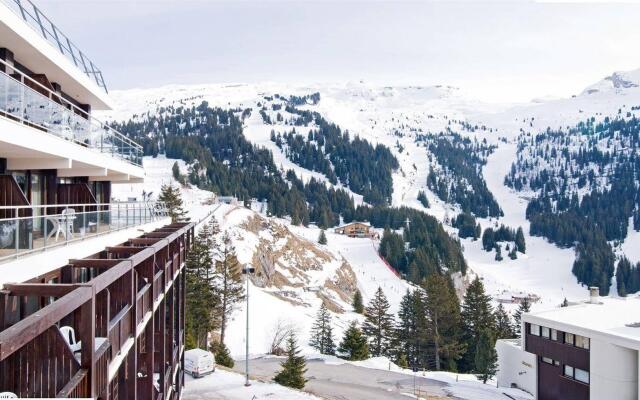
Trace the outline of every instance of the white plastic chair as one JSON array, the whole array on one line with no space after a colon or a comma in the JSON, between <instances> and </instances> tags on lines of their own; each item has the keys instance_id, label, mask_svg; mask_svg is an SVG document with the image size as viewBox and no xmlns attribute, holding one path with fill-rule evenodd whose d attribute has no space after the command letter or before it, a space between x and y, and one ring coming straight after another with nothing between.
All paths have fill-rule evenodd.
<instances>
[{"instance_id":1,"label":"white plastic chair","mask_svg":"<svg viewBox=\"0 0 640 400\"><path fill-rule=\"evenodd\" d=\"M17 398L19 397L15 394L11 392L0 392L0 398L7 399Z\"/></svg>"},{"instance_id":2,"label":"white plastic chair","mask_svg":"<svg viewBox=\"0 0 640 400\"><path fill-rule=\"evenodd\" d=\"M76 341L75 332L73 328L69 326L64 326L59 328L65 340L74 354L81 351L81 341Z\"/></svg>"},{"instance_id":3,"label":"white plastic chair","mask_svg":"<svg viewBox=\"0 0 640 400\"><path fill-rule=\"evenodd\" d=\"M73 225L75 218L75 211L72 207L63 209L61 214L58 218L58 224L55 236L55 240L57 241L60 234L62 233L67 240L69 237L73 237Z\"/></svg>"}]
</instances>

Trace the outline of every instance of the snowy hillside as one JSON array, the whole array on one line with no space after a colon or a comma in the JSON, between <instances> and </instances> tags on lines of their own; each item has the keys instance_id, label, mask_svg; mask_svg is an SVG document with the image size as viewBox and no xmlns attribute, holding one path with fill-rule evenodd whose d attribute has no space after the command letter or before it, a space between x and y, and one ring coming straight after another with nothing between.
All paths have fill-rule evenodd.
<instances>
[{"instance_id":1,"label":"snowy hillside","mask_svg":"<svg viewBox=\"0 0 640 400\"><path fill-rule=\"evenodd\" d=\"M271 131L282 132L290 130L292 126L278 122L276 106L279 102L276 96L303 96L318 92L322 98L317 104L307 103L299 108L314 111L355 135L388 147L397 158L400 166L393 176L393 206L405 205L425 211L447 224L460 210L459 205L441 200L426 184L429 169L443 167L416 139L417 135L453 131L469 138L496 146L479 173L504 213L503 217L478 219L483 229L504 224L512 228L523 227L528 251L514 260L495 261L493 253L483 251L480 241L462 240L465 256L472 272L482 276L489 291L496 299L512 293L532 293L542 298L533 308L558 305L565 297L575 300L585 298L586 292L570 271L575 258L574 250L559 248L540 237L530 237L525 211L531 194L512 190L504 185L504 179L517 155L517 137L526 133L536 134L547 129L571 126L591 116L598 118L628 111L640 102L639 71L627 73L616 73L589 87L582 93L567 99L538 101L513 106L482 104L465 96L459 89L448 87L376 87L362 83L298 86L275 84L172 86L146 90L133 90L113 93L120 110L107 116L118 122L133 117L138 119L169 105L195 106L206 100L210 105L230 109L253 109L250 117L244 121L244 133L248 140L271 151L275 161L282 171L292 169L304 180L314 177L329 182L322 173L306 169L292 162L270 138ZM338 260L345 259L358 277L360 255L350 256L354 250L353 243L344 244L330 234L327 249ZM305 228L291 228L296 234L314 241L317 237L317 231ZM633 259L637 257L628 241L637 236L633 230L619 251L628 251ZM416 199L420 190L425 192L431 207L426 208ZM402 286L394 282L387 295L391 296L394 290L402 294ZM303 136L313 126L297 128ZM270 124L258 113L261 109L271 120ZM363 201L359 194L351 192L358 203ZM448 227L449 234L456 235L457 229ZM279 111L285 120L291 116L284 111ZM369 253L374 261L375 252L372 247ZM305 299L311 306L317 302ZM314 307L307 313L312 316ZM364 282L358 278L359 287Z\"/></svg>"},{"instance_id":2,"label":"snowy hillside","mask_svg":"<svg viewBox=\"0 0 640 400\"><path fill-rule=\"evenodd\" d=\"M323 300L334 316L336 338L341 336L343 331L352 320L362 320L362 315L351 312L351 299L356 288L360 290L366 303L372 298L378 287L382 287L390 303L392 312L396 313L401 299L410 285L396 276L384 263L377 253L377 244L369 239L348 238L326 230L328 242L324 247L316 243L321 230L315 227L290 226L287 220L268 217L239 205L212 203L213 193L190 186L181 187L183 201L192 218L199 220L213 211L222 232L228 232L236 249L240 263L254 265L257 271L250 286L250 310L253 327L250 334L250 353L258 355L268 352L274 332L278 324L292 328L299 334L300 342L307 353L314 353L307 345L310 327ZM156 197L162 184L179 185L171 174L171 168L176 160L183 172L187 172L183 161L160 157L145 157L143 161L147 176L143 184L114 185L113 196L119 199L134 197L140 198L143 191ZM239 357L245 354L245 309L242 303L234 312L227 334L227 343L232 354Z\"/></svg>"},{"instance_id":3,"label":"snowy hillside","mask_svg":"<svg viewBox=\"0 0 640 400\"><path fill-rule=\"evenodd\" d=\"M250 333L250 353L257 355L267 353L278 325L293 328L299 335L302 346L309 354L314 352L307 346L310 330L318 309L323 301L334 317L335 337L341 337L343 331L352 320L361 320L362 316L351 311L351 299L356 288L361 290L365 302L372 298L375 291L381 286L389 300L392 312L397 312L401 298L410 285L399 278L382 262L372 241L368 239L347 238L327 231L328 244L324 246L316 244L320 232L318 228L290 227L287 221L266 217L243 207L224 205L215 212L214 216L220 224L221 229L230 233L241 264L252 264L257 270L251 284L249 306L253 328ZM227 343L233 355L244 355L245 305L240 305L234 315L227 336Z\"/></svg>"}]
</instances>

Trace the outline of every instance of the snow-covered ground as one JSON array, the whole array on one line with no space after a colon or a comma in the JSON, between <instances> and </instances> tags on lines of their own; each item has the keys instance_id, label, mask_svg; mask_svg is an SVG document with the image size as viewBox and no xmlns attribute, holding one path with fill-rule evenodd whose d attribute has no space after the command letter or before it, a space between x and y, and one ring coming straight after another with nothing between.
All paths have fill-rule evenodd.
<instances>
[{"instance_id":1,"label":"snow-covered ground","mask_svg":"<svg viewBox=\"0 0 640 400\"><path fill-rule=\"evenodd\" d=\"M244 386L245 382L244 376L236 373L223 370L218 368L214 373L198 379L194 379L186 374L185 387L182 398L185 400L260 400L264 399L275 400L314 400L319 398L304 392L292 389L273 383L252 380L249 387Z\"/></svg>"},{"instance_id":2,"label":"snow-covered ground","mask_svg":"<svg viewBox=\"0 0 640 400\"><path fill-rule=\"evenodd\" d=\"M518 389L502 388L497 388L495 380L490 380L485 384L478 380L477 376L470 374L461 374L443 371L424 371L414 372L410 369L404 369L397 366L386 357L375 357L361 361L347 361L334 357L327 357L326 363L339 365L343 363L346 363L360 367L391 371L414 376L414 375L446 383L447 387L443 390L449 395L460 399L471 400L490 400L505 399L505 392L517 400L529 400L534 397Z\"/></svg>"},{"instance_id":3,"label":"snow-covered ground","mask_svg":"<svg viewBox=\"0 0 640 400\"><path fill-rule=\"evenodd\" d=\"M269 83L228 85L167 86L155 89L132 90L112 93L120 111L110 113L106 118L121 121L136 115L140 118L168 105L191 106L206 101L211 105L225 108L252 109L251 116L245 120L245 134L248 140L272 151L276 164L284 170L292 169L305 180L312 177L327 181L323 174L294 165L270 139L270 131L289 132L293 127L279 123L266 125L258 112L263 106L273 118L272 104L283 103L274 96L304 95L319 92L322 98L318 104L300 107L321 114L350 133L390 147L401 165L394 175L393 206L407 205L424 211L445 222L459 211L455 205L443 203L426 186L426 177L435 160L414 141L417 134L438 133L449 128L459 133L497 146L482 170L487 186L505 213L503 218L479 220L483 228L503 224L514 228L523 227L528 252L514 260L495 261L495 254L483 251L480 241L461 240L471 273L482 277L490 294L496 299L506 292L536 293L541 299L533 309L554 307L564 299L581 300L587 296L586 289L579 285L571 272L575 255L572 249L560 249L541 238L529 236L525 212L528 194L511 190L504 185L504 178L517 155L516 138L520 133L529 132L533 135L548 128L566 127L592 116L600 117L627 112L640 103L640 70L627 73L617 73L589 87L572 98L551 100L536 100L526 104L510 105L483 104L467 96L459 89L446 86L422 87L380 87L363 83L300 85ZM335 273L341 261L347 262L357 278L357 285L367 302L379 285L384 289L394 310L409 285L393 275L376 255L375 243L365 240L344 238L328 232L328 246L319 246L331 254L333 258L322 271L307 271L306 286L318 285ZM270 325L280 314L296 326L304 343L320 300L316 294L289 287L280 289L292 292L304 306L296 305L274 295L274 289L252 287L251 307L260 327L251 333L251 353L265 352ZM157 193L161 183L173 181L170 171L173 161L160 158L144 160L149 177L144 187ZM230 326L235 338L230 348L237 354L243 349L243 308L239 307ZM640 233L631 231L618 251L640 262L640 252L637 245ZM245 262L250 262L260 237L246 235L245 240L237 242ZM245 212L225 210L216 214L229 226L235 226L250 215ZM361 317L350 312L344 299L335 298L335 303L346 310L336 317L339 332L349 320ZM184 196L193 207L203 203L210 193L186 187ZM294 234L315 243L320 231L316 228L290 227ZM141 196L142 187L123 184L124 189L114 190L114 194L122 198ZM424 190L432 206L426 210L417 200L417 192ZM465 124L487 128L471 130L465 128ZM446 225L446 230L455 236L456 230ZM295 127L304 135L309 128ZM179 161L182 172L188 167ZM357 202L362 197L354 195Z\"/></svg>"},{"instance_id":4,"label":"snow-covered ground","mask_svg":"<svg viewBox=\"0 0 640 400\"><path fill-rule=\"evenodd\" d=\"M401 298L411 286L392 272L377 254L377 244L369 239L348 238L334 233L330 230L325 231L328 242L324 247L316 243L321 229L314 227L288 226L290 233L310 246L314 246L331 254L332 258L323 262L321 270L307 270L302 277L290 277L291 284L278 287L258 287L250 283L249 307L251 322L249 338L250 354L257 355L266 353L269 349L274 332L279 324L292 327L298 335L301 348L307 353L314 352L307 345L312 324L323 298L327 298L344 310L333 314L334 336L339 338L352 320L362 321L362 316L351 311L351 298L342 298L327 287L326 280L334 280L340 268L345 262L353 272L356 286L361 292L365 303L371 299L378 287L382 288L389 301L393 313L397 312ZM231 231L239 260L243 263L251 263L260 240L269 239L264 231L257 235L237 227L258 214L245 208L224 205L217 210L214 215L220 223L221 229ZM230 323L227 336L227 343L233 356L245 355L245 304L239 304ZM279 271L285 272L288 259L284 256L279 259L281 263ZM274 218L269 218L276 225L286 226L287 221ZM280 239L275 243L283 243Z\"/></svg>"}]
</instances>

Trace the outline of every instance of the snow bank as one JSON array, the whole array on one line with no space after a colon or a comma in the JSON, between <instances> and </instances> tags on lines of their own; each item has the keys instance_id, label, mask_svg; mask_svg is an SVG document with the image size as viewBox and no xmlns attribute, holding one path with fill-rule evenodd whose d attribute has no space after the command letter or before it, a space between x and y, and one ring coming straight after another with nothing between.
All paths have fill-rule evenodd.
<instances>
[{"instance_id":1,"label":"snow bank","mask_svg":"<svg viewBox=\"0 0 640 400\"><path fill-rule=\"evenodd\" d=\"M194 379L190 376L186 374L185 381L185 388L182 395L183 400L246 400L251 399L255 400L266 399L291 400L310 400L319 399L318 397L273 383L268 383L256 381L251 381L251 386L247 387L244 386L245 380L244 376L239 374L223 370L218 368L214 373L198 379Z\"/></svg>"}]
</instances>

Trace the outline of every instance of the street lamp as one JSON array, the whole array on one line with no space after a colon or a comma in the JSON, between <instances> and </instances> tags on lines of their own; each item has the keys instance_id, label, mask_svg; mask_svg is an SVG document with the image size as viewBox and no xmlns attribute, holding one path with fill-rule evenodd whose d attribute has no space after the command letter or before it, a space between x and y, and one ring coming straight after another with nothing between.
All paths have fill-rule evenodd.
<instances>
[{"instance_id":1,"label":"street lamp","mask_svg":"<svg viewBox=\"0 0 640 400\"><path fill-rule=\"evenodd\" d=\"M250 386L249 377L249 275L255 273L255 268L251 264L247 264L242 270L242 272L246 277L246 335L245 340L246 344L245 365L245 369L246 379L245 386Z\"/></svg>"}]
</instances>

